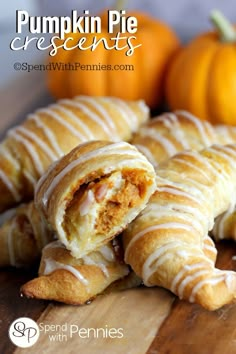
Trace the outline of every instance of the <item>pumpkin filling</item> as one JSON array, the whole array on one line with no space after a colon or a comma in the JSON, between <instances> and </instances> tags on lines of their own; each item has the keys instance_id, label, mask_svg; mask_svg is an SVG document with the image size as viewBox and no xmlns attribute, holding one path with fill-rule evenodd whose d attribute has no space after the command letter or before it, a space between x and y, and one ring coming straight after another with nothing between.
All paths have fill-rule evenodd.
<instances>
[{"instance_id":1,"label":"pumpkin filling","mask_svg":"<svg viewBox=\"0 0 236 354\"><path fill-rule=\"evenodd\" d=\"M130 220L129 217L136 207L139 207L146 192L146 188L149 186L145 177L144 171L125 170L125 171L118 171L101 177L91 182L82 185L78 191L74 195L73 199L68 206L65 213L63 224L63 228L67 236L67 240L73 245L73 252L75 255L74 249L78 248L78 251L89 248L94 249L95 244L99 245L105 242L112 238L123 229Z\"/></svg>"}]
</instances>

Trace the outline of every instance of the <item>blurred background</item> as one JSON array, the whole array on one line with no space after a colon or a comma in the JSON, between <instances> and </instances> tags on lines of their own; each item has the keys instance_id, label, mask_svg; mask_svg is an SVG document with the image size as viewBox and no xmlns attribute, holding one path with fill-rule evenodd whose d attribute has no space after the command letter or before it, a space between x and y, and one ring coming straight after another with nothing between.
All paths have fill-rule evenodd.
<instances>
[{"instance_id":1,"label":"blurred background","mask_svg":"<svg viewBox=\"0 0 236 354\"><path fill-rule=\"evenodd\" d=\"M22 9L26 10L32 15L51 15L64 16L69 14L73 8L82 11L86 9L90 10L93 15L105 7L112 7L115 1L109 0L36 0L11 0L9 1L1 2L0 21L1 60L0 73L0 86L4 85L16 75L21 75L13 71L13 63L16 61L29 61L33 63L42 63L46 52L41 52L37 50L32 46L26 51L19 51L15 52L10 50L9 45L12 39L16 36L15 31L16 24L15 23L16 9ZM196 34L211 28L208 18L209 13L213 9L218 8L232 21L236 22L236 5L235 0L175 0L128 0L126 7L128 9L141 9L164 21L173 27L184 43L187 42Z\"/></svg>"}]
</instances>

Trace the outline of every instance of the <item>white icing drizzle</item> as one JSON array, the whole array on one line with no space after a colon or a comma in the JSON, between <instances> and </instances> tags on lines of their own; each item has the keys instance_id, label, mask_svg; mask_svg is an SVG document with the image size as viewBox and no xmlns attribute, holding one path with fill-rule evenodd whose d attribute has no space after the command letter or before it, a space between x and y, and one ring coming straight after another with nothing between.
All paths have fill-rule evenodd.
<instances>
[{"instance_id":1,"label":"white icing drizzle","mask_svg":"<svg viewBox=\"0 0 236 354\"><path fill-rule=\"evenodd\" d=\"M183 149L190 149L191 147L189 143L189 139L187 138L185 133L178 119L178 115L177 117L174 113L167 113L162 117L159 118L163 121L163 124L170 130L169 134L175 138L177 142L181 145Z\"/></svg>"},{"instance_id":2,"label":"white icing drizzle","mask_svg":"<svg viewBox=\"0 0 236 354\"><path fill-rule=\"evenodd\" d=\"M153 273L157 271L158 267L159 267L168 260L172 258L173 258L175 249L180 247L181 249L182 245L181 241L175 240L177 241L170 242L157 249L147 257L147 258L143 265L142 272L142 280L143 278L145 286L150 286L149 280ZM194 248L190 249L189 248L187 252L188 252L188 256L190 256L196 254L196 250ZM178 250L179 254L181 257L180 251L181 250Z\"/></svg>"},{"instance_id":3,"label":"white icing drizzle","mask_svg":"<svg viewBox=\"0 0 236 354\"><path fill-rule=\"evenodd\" d=\"M114 105L113 106L118 112L120 116L123 120L129 127L131 130L132 131L133 131L135 127L133 124L132 120L131 120L127 111L128 110L123 107L125 106L120 105L120 102L116 101L113 97L112 99L110 98L102 97L99 99L103 101L101 102L104 102L110 105ZM132 117L132 114L131 115Z\"/></svg>"},{"instance_id":4,"label":"white icing drizzle","mask_svg":"<svg viewBox=\"0 0 236 354\"><path fill-rule=\"evenodd\" d=\"M104 158L107 156L114 154L115 155L120 155L124 154L124 161L126 156L131 156L142 161L147 161L145 157L138 152L134 146L132 149L126 142L121 142L112 144L102 147L90 152L82 156L68 164L65 168L56 175L52 182L48 187L44 194L42 202L46 209L48 198L49 200L50 196L55 188L66 175L74 168L80 164L90 160L90 159L98 156L102 154ZM129 149L122 149L122 148L130 147ZM117 149L121 148L120 151Z\"/></svg>"},{"instance_id":5,"label":"white icing drizzle","mask_svg":"<svg viewBox=\"0 0 236 354\"><path fill-rule=\"evenodd\" d=\"M8 131L8 135L12 137L17 141L21 143L25 148L32 160L36 169L36 170L40 176L43 174L44 170L44 168L41 161L39 156L38 153L34 147L34 145L17 132L18 127L14 129Z\"/></svg>"},{"instance_id":6,"label":"white icing drizzle","mask_svg":"<svg viewBox=\"0 0 236 354\"><path fill-rule=\"evenodd\" d=\"M81 119L79 119L77 115L73 113L73 112L62 105L63 103L63 101L61 102L62 104L60 105L56 105L58 104L53 105L52 107L56 109L60 112L62 113L77 125L79 125L80 129L82 129L83 133L80 131L77 132L81 135L81 140L82 142L87 141L87 140L92 138L94 136L92 135L90 130L87 126L87 125L83 123Z\"/></svg>"},{"instance_id":7,"label":"white icing drizzle","mask_svg":"<svg viewBox=\"0 0 236 354\"><path fill-rule=\"evenodd\" d=\"M102 119L90 109L78 99L79 100L69 101L62 100L61 102L64 103L69 104L69 105L78 109L84 114L86 115L86 117L94 122L98 125L102 127L103 131L108 135L108 138L111 134L108 127Z\"/></svg>"},{"instance_id":8,"label":"white icing drizzle","mask_svg":"<svg viewBox=\"0 0 236 354\"><path fill-rule=\"evenodd\" d=\"M21 199L21 197L17 190L10 179L5 173L4 171L0 169L0 177L2 181L5 185L9 191L10 191L16 202L19 202Z\"/></svg>"},{"instance_id":9,"label":"white icing drizzle","mask_svg":"<svg viewBox=\"0 0 236 354\"><path fill-rule=\"evenodd\" d=\"M157 167L158 163L156 162L155 158L150 149L146 146L139 144L134 144L135 147L143 154L144 154L151 164L155 167Z\"/></svg>"},{"instance_id":10,"label":"white icing drizzle","mask_svg":"<svg viewBox=\"0 0 236 354\"><path fill-rule=\"evenodd\" d=\"M229 127L225 125L218 125L214 127L217 134L218 134L217 138L218 142L220 139L220 143L225 144L225 143L230 144L235 143L235 139L232 138L231 134L233 127Z\"/></svg>"},{"instance_id":11,"label":"white icing drizzle","mask_svg":"<svg viewBox=\"0 0 236 354\"><path fill-rule=\"evenodd\" d=\"M92 190L88 190L86 196L81 203L79 207L79 210L80 216L84 216L87 215L90 209L92 204L96 201L95 198L94 194Z\"/></svg>"},{"instance_id":12,"label":"white icing drizzle","mask_svg":"<svg viewBox=\"0 0 236 354\"><path fill-rule=\"evenodd\" d=\"M177 157L175 157L174 160L175 161L179 162L177 163L183 164L189 167L197 172L203 176L207 181L211 181L211 179L207 173L203 170L197 166L193 163L190 162Z\"/></svg>"},{"instance_id":13,"label":"white icing drizzle","mask_svg":"<svg viewBox=\"0 0 236 354\"><path fill-rule=\"evenodd\" d=\"M218 178L219 177L223 178L214 168L214 166L205 158L203 156L192 151L183 151L185 152L181 152L181 155L191 156L195 158L194 159L198 161L203 165L207 168L205 169L210 169L211 173L216 177Z\"/></svg>"},{"instance_id":14,"label":"white icing drizzle","mask_svg":"<svg viewBox=\"0 0 236 354\"><path fill-rule=\"evenodd\" d=\"M213 229L212 231L214 236L217 240L221 240L224 239L225 235L225 231L224 229L225 225L225 221L227 220L229 215L231 214L231 210L229 209L228 211L224 213L217 217L216 221L213 227Z\"/></svg>"},{"instance_id":15,"label":"white icing drizzle","mask_svg":"<svg viewBox=\"0 0 236 354\"><path fill-rule=\"evenodd\" d=\"M202 201L207 204L210 204L213 197L212 195L207 195L206 193L202 193L202 190L208 190L207 186L195 181L194 179L187 177L183 174L183 182L175 182L171 181L171 179L164 178L163 181L165 181L174 188L178 188L178 192L179 190L183 191L184 189L185 193L189 194L189 198L191 196L196 198L196 200ZM162 174L161 170L158 170L158 177L160 180L162 179L161 174ZM172 174L178 175L175 171L171 171ZM189 182L188 184L185 182Z\"/></svg>"},{"instance_id":16,"label":"white icing drizzle","mask_svg":"<svg viewBox=\"0 0 236 354\"><path fill-rule=\"evenodd\" d=\"M214 145L212 147L208 149L208 151L212 151L214 154L219 156L224 159L229 163L231 167L234 167L235 165L235 159L234 159L228 154L224 152L223 149L216 149L219 147ZM222 150L223 151L220 151L218 150Z\"/></svg>"},{"instance_id":17,"label":"white icing drizzle","mask_svg":"<svg viewBox=\"0 0 236 354\"><path fill-rule=\"evenodd\" d=\"M51 172L55 169L57 165L60 161L60 159L58 160L53 162L49 167L45 173L41 176L36 185L35 190L35 195L39 193L38 192L42 185L46 180Z\"/></svg>"},{"instance_id":18,"label":"white icing drizzle","mask_svg":"<svg viewBox=\"0 0 236 354\"><path fill-rule=\"evenodd\" d=\"M229 291L232 291L233 284L235 280L235 273L232 271L227 271L229 272L225 273L225 283Z\"/></svg>"},{"instance_id":19,"label":"white icing drizzle","mask_svg":"<svg viewBox=\"0 0 236 354\"><path fill-rule=\"evenodd\" d=\"M177 222L170 222L162 224L150 226L144 229L133 236L126 248L125 253L125 261L127 261L127 258L130 250L133 244L142 237L146 234L150 232L154 232L159 230L168 229L177 229L177 230L181 229L183 230L192 232L193 230L193 228L191 226Z\"/></svg>"},{"instance_id":20,"label":"white icing drizzle","mask_svg":"<svg viewBox=\"0 0 236 354\"><path fill-rule=\"evenodd\" d=\"M55 120L70 132L74 136L78 139L78 143L82 140L81 137L81 133L78 132L73 125L68 122L61 117L56 111L49 107L47 108L40 109L36 112L46 114L50 117Z\"/></svg>"},{"instance_id":21,"label":"white icing drizzle","mask_svg":"<svg viewBox=\"0 0 236 354\"><path fill-rule=\"evenodd\" d=\"M136 126L138 122L138 120L137 116L134 112L130 107L128 103L128 102L122 100L118 98L114 98L113 96L112 100L126 113L132 123L133 123L132 126ZM133 131L133 128L132 129Z\"/></svg>"},{"instance_id":22,"label":"white icing drizzle","mask_svg":"<svg viewBox=\"0 0 236 354\"><path fill-rule=\"evenodd\" d=\"M168 117L173 124L174 125L180 127L181 127L178 116L174 113L173 112L170 112L166 113Z\"/></svg>"},{"instance_id":23,"label":"white icing drizzle","mask_svg":"<svg viewBox=\"0 0 236 354\"><path fill-rule=\"evenodd\" d=\"M195 300L196 295L201 288L205 285L208 284L213 286L218 284L219 283L224 280L224 275L218 274L215 277L204 279L198 282L192 289L189 299L190 302L194 302Z\"/></svg>"},{"instance_id":24,"label":"white icing drizzle","mask_svg":"<svg viewBox=\"0 0 236 354\"><path fill-rule=\"evenodd\" d=\"M180 189L175 189L173 186L172 188L163 186L165 187L157 187L157 191L162 192L169 193L173 195L182 196L194 201L196 204L200 206L200 208L195 208L187 206L182 203L177 203L172 202L168 204L168 208L166 209L170 208L179 212L189 213L194 216L193 217L196 221L197 219L201 220L202 226L204 233L208 232L209 228L211 229L213 225L214 221L214 219L209 217L209 219L206 219L204 212L205 211L201 211L202 209L200 201L188 192L186 192ZM205 220L209 220L208 224Z\"/></svg>"},{"instance_id":25,"label":"white icing drizzle","mask_svg":"<svg viewBox=\"0 0 236 354\"><path fill-rule=\"evenodd\" d=\"M173 210L172 208L172 204L170 203L167 208L159 208L155 206L154 204L152 208L145 211L142 216L142 220L154 218L158 217L159 221L163 217L170 219L169 218L173 217L179 220L188 222L190 224L199 232L202 233L203 231L203 226L201 222L197 219L194 218L193 215L186 214L180 213L180 211Z\"/></svg>"},{"instance_id":26,"label":"white icing drizzle","mask_svg":"<svg viewBox=\"0 0 236 354\"><path fill-rule=\"evenodd\" d=\"M74 275L81 283L87 286L89 282L88 281L81 273L81 272L74 267L70 265L64 264L56 261L51 258L47 258L43 261L45 262L45 266L44 270L43 275L47 275L50 274L56 270L61 269L67 270L68 271Z\"/></svg>"},{"instance_id":27,"label":"white icing drizzle","mask_svg":"<svg viewBox=\"0 0 236 354\"><path fill-rule=\"evenodd\" d=\"M98 250L99 254L100 252L102 256L109 262L113 262L115 259L115 255L113 249L112 249L106 245L101 246Z\"/></svg>"},{"instance_id":28,"label":"white icing drizzle","mask_svg":"<svg viewBox=\"0 0 236 354\"><path fill-rule=\"evenodd\" d=\"M169 118L168 114L164 114L162 115L157 117L151 120L153 121L150 122L155 123L153 122L157 123L162 122L165 128L169 129L168 130L172 129L173 125L172 126L172 122L173 121L169 120Z\"/></svg>"},{"instance_id":29,"label":"white icing drizzle","mask_svg":"<svg viewBox=\"0 0 236 354\"><path fill-rule=\"evenodd\" d=\"M37 135L30 131L26 128L22 126L20 126L16 129L20 132L26 137L30 139L36 143L43 152L53 161L57 159L58 157L47 145L43 140L44 139L40 139Z\"/></svg>"},{"instance_id":30,"label":"white icing drizzle","mask_svg":"<svg viewBox=\"0 0 236 354\"><path fill-rule=\"evenodd\" d=\"M213 127L208 121L204 121L204 123L202 123L208 131L209 135L210 135L212 140L211 143L211 144L218 140L218 138L216 133L215 126L213 129Z\"/></svg>"},{"instance_id":31,"label":"white icing drizzle","mask_svg":"<svg viewBox=\"0 0 236 354\"><path fill-rule=\"evenodd\" d=\"M180 196L187 198L191 200L200 205L200 201L194 196L187 192L180 189L176 189L175 186L171 186L167 187L165 186L159 187L158 185L157 190L157 191L162 192L169 193L173 195Z\"/></svg>"},{"instance_id":32,"label":"white icing drizzle","mask_svg":"<svg viewBox=\"0 0 236 354\"><path fill-rule=\"evenodd\" d=\"M25 175L26 180L30 183L31 183L32 187L34 188L36 184L38 179L29 173L29 171L23 170L22 173L24 177Z\"/></svg>"},{"instance_id":33,"label":"white icing drizzle","mask_svg":"<svg viewBox=\"0 0 236 354\"><path fill-rule=\"evenodd\" d=\"M197 278L204 276L208 274L209 274L209 269L204 269L197 271L193 274L189 275L184 278L183 279L178 286L176 292L181 300L182 298L183 300L184 292L186 288L189 284L190 283L196 281Z\"/></svg>"},{"instance_id":34,"label":"white icing drizzle","mask_svg":"<svg viewBox=\"0 0 236 354\"><path fill-rule=\"evenodd\" d=\"M217 250L215 246L215 244L211 238L207 235L208 236L204 237L203 242L203 249L215 254L215 255L217 254Z\"/></svg>"},{"instance_id":35,"label":"white icing drizzle","mask_svg":"<svg viewBox=\"0 0 236 354\"><path fill-rule=\"evenodd\" d=\"M141 136L150 138L158 142L162 147L167 154L168 156L172 156L176 154L177 152L177 150L170 140L163 136L161 134L154 130L150 128L144 128L140 130L140 134Z\"/></svg>"},{"instance_id":36,"label":"white icing drizzle","mask_svg":"<svg viewBox=\"0 0 236 354\"><path fill-rule=\"evenodd\" d=\"M195 116L188 112L183 110L178 110L174 112L178 115L179 114L181 115L192 122L195 126L200 134L201 138L204 143L205 146L209 146L211 145L211 141L209 141L209 140L204 129L204 127L201 121L195 117Z\"/></svg>"},{"instance_id":37,"label":"white icing drizzle","mask_svg":"<svg viewBox=\"0 0 236 354\"><path fill-rule=\"evenodd\" d=\"M231 146L223 145L217 145L217 149L224 151L227 155L228 154L235 156L233 157L236 158L236 149L232 147L234 146L230 145Z\"/></svg>"},{"instance_id":38,"label":"white icing drizzle","mask_svg":"<svg viewBox=\"0 0 236 354\"><path fill-rule=\"evenodd\" d=\"M101 269L104 275L107 277L109 276L109 272L105 263L95 261L90 257L87 255L83 257L84 264L87 265L93 265Z\"/></svg>"},{"instance_id":39,"label":"white icing drizzle","mask_svg":"<svg viewBox=\"0 0 236 354\"><path fill-rule=\"evenodd\" d=\"M146 119L147 120L149 116L150 112L150 111L149 107L145 104L144 100L139 100L137 103L138 106L142 111L143 112ZM145 121L143 118L142 121Z\"/></svg>"},{"instance_id":40,"label":"white icing drizzle","mask_svg":"<svg viewBox=\"0 0 236 354\"><path fill-rule=\"evenodd\" d=\"M64 155L64 153L58 143L55 135L53 131L49 127L49 126L44 123L42 117L36 114L31 114L27 116L29 120L33 120L37 127L41 129L46 137L52 146L58 157L60 157Z\"/></svg>"},{"instance_id":41,"label":"white icing drizzle","mask_svg":"<svg viewBox=\"0 0 236 354\"><path fill-rule=\"evenodd\" d=\"M187 214L193 215L195 220L201 220L201 224L203 219L204 221L204 216L205 216L204 212L200 210L195 207L190 207L192 206L182 204L174 203L172 201L171 206L172 210L174 210L178 212L189 213Z\"/></svg>"},{"instance_id":42,"label":"white icing drizzle","mask_svg":"<svg viewBox=\"0 0 236 354\"><path fill-rule=\"evenodd\" d=\"M146 228L137 232L131 239L126 248L125 255L125 261L131 248L135 242L149 232L153 232L164 228L178 230L176 221L179 217L179 213L176 212L174 222L161 224L161 218L167 216L171 217L173 206L171 202L164 204L160 195L160 202L158 205L158 193L163 191L168 192L173 195L176 194L184 195L188 198L192 198L197 204L196 210L201 210L201 199L203 203L205 215L204 214L201 219L192 212L192 217L197 219L200 225L208 224L208 228L203 228L203 232L200 235L202 242L200 249L195 246L196 240L187 244L181 239L176 237L176 240L160 247L150 254L144 262L142 270L142 277L146 285L150 285L149 280L153 273L157 272L159 267L167 262L176 256L182 257L185 264L178 272L173 279L170 287L172 291L178 294L181 299L185 296L186 288L191 292L189 299L192 303L200 290L205 285L214 286L223 281L230 292L235 291L235 272L223 272L214 268L214 260L208 258L204 252L208 251L215 255L217 251L209 237L204 235L206 235L210 225L223 207L226 208L229 199L234 201L230 204L231 212L236 198L234 184L230 183L230 179L235 178L236 168L235 162L236 152L236 148L232 147L220 147L216 145L203 151L202 155L196 153L186 152L186 154L190 154L204 166L208 168L202 170L191 161L189 167L196 170L198 174L202 173L207 180L210 180L210 172L216 177L215 183L209 188L203 183L197 182L186 173L180 173L175 170L172 165L169 167L164 165L157 170L157 191L151 199L151 205L146 208L137 219L142 224L142 220L149 217L151 226L146 226ZM182 219L185 223L181 224L183 230L187 225L191 234L195 223L186 224L187 219L183 214ZM217 161L217 156L224 158L230 168L223 172L221 161ZM219 194L220 188L225 188L225 192L222 198L221 206L217 198L214 196ZM186 163L181 158L175 157L172 162ZM169 231L170 241L174 236L176 231ZM191 264L186 264L189 256L189 262L198 262ZM176 202L178 211L182 208ZM208 152L212 152L212 156L208 157ZM187 217L191 220L191 214ZM152 223L160 223L156 225ZM157 205L155 208L155 201Z\"/></svg>"},{"instance_id":43,"label":"white icing drizzle","mask_svg":"<svg viewBox=\"0 0 236 354\"><path fill-rule=\"evenodd\" d=\"M195 271L198 269L203 269L207 266L205 262L206 261L207 261L209 265L210 263L209 259L205 258L204 257L204 262L200 262L189 265L190 264L185 264L183 267L177 274L172 281L170 288L170 290L174 293L176 293L176 289L177 285L181 279L185 277L185 273L187 273L191 271ZM212 268L212 265L209 266Z\"/></svg>"},{"instance_id":44,"label":"white icing drizzle","mask_svg":"<svg viewBox=\"0 0 236 354\"><path fill-rule=\"evenodd\" d=\"M95 100L92 98L88 96L80 96L79 98L80 100L88 103L102 116L106 123L109 128L110 126L111 131L112 131L115 138L119 140L120 140L120 138L117 132L117 129L113 121L105 108L104 108L99 99L99 97Z\"/></svg>"},{"instance_id":45,"label":"white icing drizzle","mask_svg":"<svg viewBox=\"0 0 236 354\"><path fill-rule=\"evenodd\" d=\"M217 251L215 247L211 245L204 243L204 251L205 249L215 254L217 254Z\"/></svg>"}]
</instances>

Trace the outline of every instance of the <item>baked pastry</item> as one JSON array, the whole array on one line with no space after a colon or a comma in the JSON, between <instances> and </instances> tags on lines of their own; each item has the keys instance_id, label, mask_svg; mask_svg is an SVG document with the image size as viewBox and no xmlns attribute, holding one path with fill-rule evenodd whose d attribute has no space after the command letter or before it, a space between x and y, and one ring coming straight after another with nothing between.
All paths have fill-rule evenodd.
<instances>
[{"instance_id":1,"label":"baked pastry","mask_svg":"<svg viewBox=\"0 0 236 354\"><path fill-rule=\"evenodd\" d=\"M0 228L0 267L12 266L17 267L28 267L40 259L41 255L41 251L44 246L53 240L54 236L52 231L47 226L42 219L39 213L32 202L20 206L14 210L12 215L6 220Z\"/></svg>"},{"instance_id":2,"label":"baked pastry","mask_svg":"<svg viewBox=\"0 0 236 354\"><path fill-rule=\"evenodd\" d=\"M216 218L214 226L211 232L212 237L217 241L219 241L225 239L230 239L236 241L236 212L235 208L231 208Z\"/></svg>"},{"instance_id":3,"label":"baked pastry","mask_svg":"<svg viewBox=\"0 0 236 354\"><path fill-rule=\"evenodd\" d=\"M131 142L142 152L155 167L163 161L177 153L184 150L193 150L198 151L214 144L227 144L236 143L236 127L228 126L224 125L212 126L209 122L200 120L189 112L183 111L177 111L173 113L165 113L153 119L141 127L139 131L135 134ZM215 240L225 239L236 239L236 212L233 210L229 210L217 218L211 234Z\"/></svg>"},{"instance_id":4,"label":"baked pastry","mask_svg":"<svg viewBox=\"0 0 236 354\"><path fill-rule=\"evenodd\" d=\"M131 143L137 147L150 161L155 166L183 150L193 150L198 151L208 146L215 144L223 144L221 145L236 143L236 127L227 126L221 125L213 127L209 122L200 120L189 112L181 110L179 110L172 113L165 113L158 116L143 125L133 137Z\"/></svg>"},{"instance_id":5,"label":"baked pastry","mask_svg":"<svg viewBox=\"0 0 236 354\"><path fill-rule=\"evenodd\" d=\"M168 289L183 299L198 303L211 311L236 300L236 272L216 269L214 265L213 245L206 244L206 238L214 223L214 218L230 208L236 201L236 145L230 145L224 146L216 145L199 152L192 152L188 151L180 153L159 166L156 170L157 176L157 190L150 199L148 205L143 211L128 227L123 234L125 254L125 262L131 266L138 276L142 278L145 285L150 286L158 285Z\"/></svg>"},{"instance_id":6,"label":"baked pastry","mask_svg":"<svg viewBox=\"0 0 236 354\"><path fill-rule=\"evenodd\" d=\"M80 258L103 245L120 233L139 213L147 203L156 186L154 168L142 154L133 146L124 142L115 143L100 141L92 141L78 146L52 166L41 178L36 186L35 201L37 207L55 232L60 240L71 252L74 257Z\"/></svg>"},{"instance_id":7,"label":"baked pastry","mask_svg":"<svg viewBox=\"0 0 236 354\"><path fill-rule=\"evenodd\" d=\"M137 131L138 127L148 119L149 115L149 110L143 101L126 101L115 98L80 96L70 100L66 99L62 100L45 108L37 110L34 114L30 114L22 124L8 131L7 136L0 146L0 191L1 195L0 206L0 212L16 205L23 201L31 200L33 197L34 186L39 178L46 170L51 163L68 152L80 143L92 140L105 140L114 141L129 140L133 132Z\"/></svg>"},{"instance_id":8,"label":"baked pastry","mask_svg":"<svg viewBox=\"0 0 236 354\"><path fill-rule=\"evenodd\" d=\"M68 304L72 304L76 305L83 304L92 299L102 292L112 283L118 279L125 278L129 273L129 268L122 260L122 256L120 253L120 248L116 242L115 246L110 243L104 245L97 250L79 259L72 257L70 253L58 240L47 245L43 250L39 271L39 277L28 282L21 287L21 293L30 298L34 298L59 301Z\"/></svg>"}]
</instances>

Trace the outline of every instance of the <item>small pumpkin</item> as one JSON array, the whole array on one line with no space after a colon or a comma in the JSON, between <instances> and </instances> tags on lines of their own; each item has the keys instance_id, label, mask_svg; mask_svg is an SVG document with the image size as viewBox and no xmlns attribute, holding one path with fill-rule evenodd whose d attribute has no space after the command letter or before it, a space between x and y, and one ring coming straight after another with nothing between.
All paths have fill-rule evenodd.
<instances>
[{"instance_id":1,"label":"small pumpkin","mask_svg":"<svg viewBox=\"0 0 236 354\"><path fill-rule=\"evenodd\" d=\"M214 31L201 34L194 39L186 46L177 52L169 66L165 84L166 97L168 105L172 110L181 109L187 110L199 117L214 123L236 124L236 32L234 28L228 21L219 11L215 10L211 16L211 20L216 28Z\"/></svg>"},{"instance_id":2,"label":"small pumpkin","mask_svg":"<svg viewBox=\"0 0 236 354\"><path fill-rule=\"evenodd\" d=\"M49 58L49 62L72 63L80 63L80 65L100 65L100 69L104 64L113 67L115 65L133 65L134 70L64 70L60 70L48 71L48 86L50 91L56 98L71 97L76 95L113 96L131 100L144 99L151 108L157 107L161 102L164 95L163 84L163 80L169 60L172 55L179 46L179 40L173 31L165 24L142 12L131 12L127 15L136 17L138 21L138 31L134 34L137 38L135 45L142 43L142 46L135 49L134 54L130 56L126 56L124 51L110 50L105 50L103 45L99 45L95 51L74 49L70 51L59 49L55 57ZM103 28L101 34L96 34L97 38L105 38L109 41L109 37L114 37L116 33L110 35L107 31L107 11L104 11L101 15ZM73 37L73 41L69 44L72 46L82 37L86 36L86 43L92 43L95 34L90 34L86 35L77 33L69 33L68 36ZM120 46L127 44L126 40L120 41ZM122 36L130 36L130 34L122 34Z\"/></svg>"}]
</instances>

